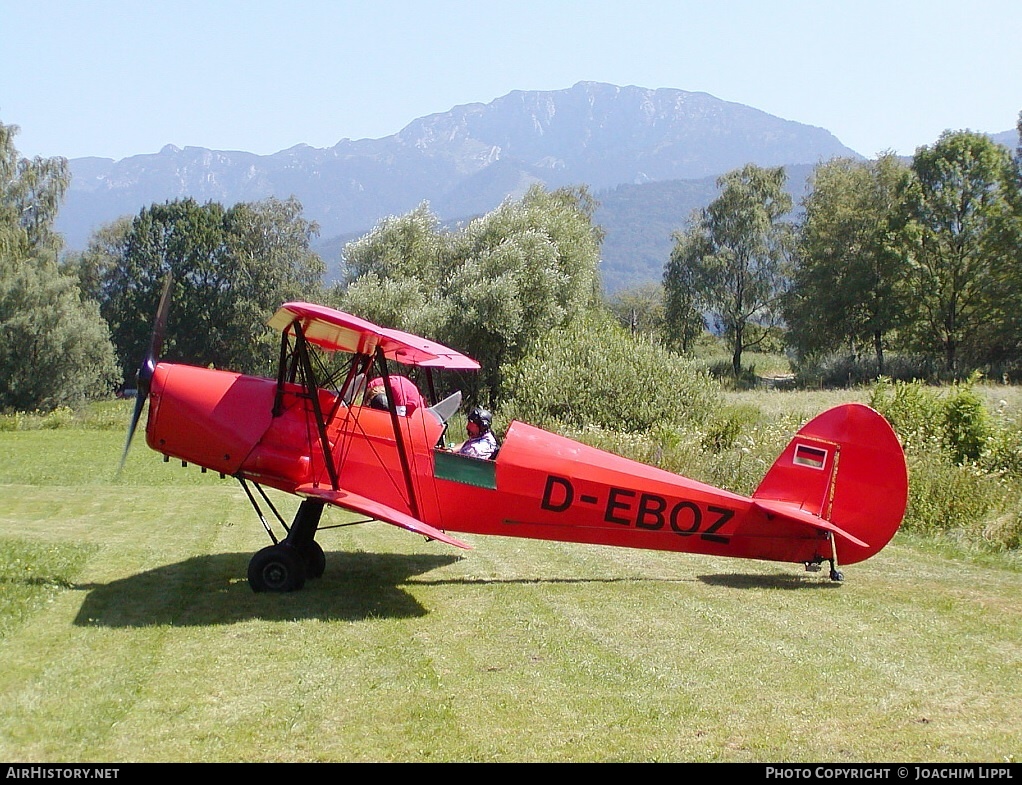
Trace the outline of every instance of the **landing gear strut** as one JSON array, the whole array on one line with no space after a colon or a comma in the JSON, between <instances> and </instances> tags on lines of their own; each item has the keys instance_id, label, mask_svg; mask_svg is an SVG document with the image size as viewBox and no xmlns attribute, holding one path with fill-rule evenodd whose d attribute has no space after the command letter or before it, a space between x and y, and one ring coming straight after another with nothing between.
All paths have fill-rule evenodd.
<instances>
[{"instance_id":1,"label":"landing gear strut","mask_svg":"<svg viewBox=\"0 0 1022 785\"><path fill-rule=\"evenodd\" d=\"M251 559L248 570L248 580L254 592L287 592L301 590L307 578L320 578L325 570L325 555L322 548L314 539L325 503L308 499L302 502L285 539L259 551Z\"/></svg>"},{"instance_id":2,"label":"landing gear strut","mask_svg":"<svg viewBox=\"0 0 1022 785\"><path fill-rule=\"evenodd\" d=\"M844 575L837 567L836 559L827 559L830 566L829 576L831 581L840 582L844 581ZM806 571L815 573L821 571L821 564L822 560L818 561L808 562L803 563Z\"/></svg>"},{"instance_id":3,"label":"landing gear strut","mask_svg":"<svg viewBox=\"0 0 1022 785\"><path fill-rule=\"evenodd\" d=\"M831 566L829 576L831 581L838 582L843 582L844 578L843 572L838 569L836 560L832 559L828 560Z\"/></svg>"},{"instance_id":4,"label":"landing gear strut","mask_svg":"<svg viewBox=\"0 0 1022 785\"><path fill-rule=\"evenodd\" d=\"M843 582L844 576L840 570L838 565L837 554L833 534L828 532L826 537L831 541L832 553L832 557L827 560L830 565L830 569L829 576L831 581L838 582ZM819 572L821 569L822 557L817 556L814 561L803 562L806 572Z\"/></svg>"},{"instance_id":5,"label":"landing gear strut","mask_svg":"<svg viewBox=\"0 0 1022 785\"><path fill-rule=\"evenodd\" d=\"M843 573L838 569L838 564L836 543L833 532L828 532L831 541L832 549L832 557L829 561L830 565L830 580L836 582L843 582L844 578Z\"/></svg>"}]
</instances>

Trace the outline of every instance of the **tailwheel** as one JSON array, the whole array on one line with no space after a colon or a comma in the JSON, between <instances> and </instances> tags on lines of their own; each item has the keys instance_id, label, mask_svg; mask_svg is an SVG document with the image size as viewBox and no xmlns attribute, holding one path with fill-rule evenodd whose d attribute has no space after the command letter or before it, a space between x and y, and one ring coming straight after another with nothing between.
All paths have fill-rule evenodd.
<instances>
[{"instance_id":1,"label":"tailwheel","mask_svg":"<svg viewBox=\"0 0 1022 785\"><path fill-rule=\"evenodd\" d=\"M251 560L248 569L248 578L251 588L256 592L289 592L299 590L304 586L307 573L305 559L291 547L285 544L279 544L264 548L256 553Z\"/></svg>"},{"instance_id":2,"label":"tailwheel","mask_svg":"<svg viewBox=\"0 0 1022 785\"><path fill-rule=\"evenodd\" d=\"M326 560L325 553L317 541L313 540L300 548L299 552L304 562L307 578L321 578L325 570Z\"/></svg>"}]
</instances>

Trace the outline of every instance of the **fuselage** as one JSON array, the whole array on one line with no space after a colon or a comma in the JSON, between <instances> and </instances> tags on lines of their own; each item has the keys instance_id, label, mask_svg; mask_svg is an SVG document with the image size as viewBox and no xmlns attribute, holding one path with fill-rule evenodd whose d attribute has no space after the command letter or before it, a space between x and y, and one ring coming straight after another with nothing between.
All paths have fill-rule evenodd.
<instances>
[{"instance_id":1,"label":"fuselage","mask_svg":"<svg viewBox=\"0 0 1022 785\"><path fill-rule=\"evenodd\" d=\"M178 459L290 493L308 484L329 488L333 482L326 461L332 461L339 487L394 508L441 530L808 563L831 557L831 544L824 531L768 515L749 498L633 461L516 421L508 427L495 461L463 457L438 446L445 426L426 409L419 408L406 417L340 402L335 394L319 389L316 406L300 385L284 385L280 395L274 380L191 366L161 363L154 373L146 434L150 448Z\"/></svg>"}]
</instances>

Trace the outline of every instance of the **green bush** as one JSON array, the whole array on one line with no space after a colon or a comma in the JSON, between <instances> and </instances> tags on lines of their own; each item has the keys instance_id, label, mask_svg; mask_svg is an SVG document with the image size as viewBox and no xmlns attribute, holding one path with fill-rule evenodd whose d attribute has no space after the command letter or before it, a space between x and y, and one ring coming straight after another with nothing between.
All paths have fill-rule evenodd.
<instances>
[{"instance_id":1,"label":"green bush","mask_svg":"<svg viewBox=\"0 0 1022 785\"><path fill-rule=\"evenodd\" d=\"M885 379L876 385L870 403L890 421L906 450L910 479L908 507L903 527L908 531L954 540L958 546L999 550L1017 549L1022 538L1022 515L1019 511L1020 490L1016 480L1022 476L1022 431L1017 423L1002 412L992 416L977 388L978 376L947 388L929 388L919 383L893 383Z\"/></svg>"},{"instance_id":2,"label":"green bush","mask_svg":"<svg viewBox=\"0 0 1022 785\"><path fill-rule=\"evenodd\" d=\"M1018 549L1022 543L1022 489L984 471L977 464L953 465L930 456L912 456L910 460L910 491L908 508L903 526L905 530L952 542L958 548L970 551L988 551L1001 552Z\"/></svg>"},{"instance_id":3,"label":"green bush","mask_svg":"<svg viewBox=\"0 0 1022 785\"><path fill-rule=\"evenodd\" d=\"M578 321L566 329L553 331L528 357L503 369L504 386L500 396L500 412L507 419L520 419L546 427L554 427L558 424L578 429L594 426L631 433L640 433L667 426L680 426L693 421L705 421L716 415L720 406L720 388L696 362L682 357L647 339L636 339L605 315L594 315Z\"/></svg>"},{"instance_id":4,"label":"green bush","mask_svg":"<svg viewBox=\"0 0 1022 785\"><path fill-rule=\"evenodd\" d=\"M759 421L761 414L757 407L747 404L743 404L725 407L707 421L705 434L703 433L701 442L703 449L713 452L719 453L733 448L741 434Z\"/></svg>"},{"instance_id":5,"label":"green bush","mask_svg":"<svg viewBox=\"0 0 1022 785\"><path fill-rule=\"evenodd\" d=\"M967 383L954 385L944 403L944 443L953 461L958 464L979 460L990 433L987 413L982 400L974 388L976 376Z\"/></svg>"},{"instance_id":6,"label":"green bush","mask_svg":"<svg viewBox=\"0 0 1022 785\"><path fill-rule=\"evenodd\" d=\"M888 420L898 435L906 451L939 449L944 418L943 409L935 394L918 382L893 382L885 377L874 386L869 403Z\"/></svg>"},{"instance_id":7,"label":"green bush","mask_svg":"<svg viewBox=\"0 0 1022 785\"><path fill-rule=\"evenodd\" d=\"M882 375L875 357L853 357L846 354L832 354L825 357L802 361L796 368L796 385L805 388L844 388L873 383L880 376L899 381L909 381L933 379L938 373L931 359L927 357L895 354L885 357Z\"/></svg>"},{"instance_id":8,"label":"green bush","mask_svg":"<svg viewBox=\"0 0 1022 785\"><path fill-rule=\"evenodd\" d=\"M982 398L974 388L980 377L974 376L968 380L945 388L927 387L918 382L904 383L882 379L875 387L869 403L888 419L901 439L906 450L928 450L938 446L955 464L980 461L993 435L989 416Z\"/></svg>"},{"instance_id":9,"label":"green bush","mask_svg":"<svg viewBox=\"0 0 1022 785\"><path fill-rule=\"evenodd\" d=\"M929 456L910 456L910 496L904 525L906 529L928 535L941 534L956 530L975 530L977 525L995 505L998 498L996 481L973 467L955 466Z\"/></svg>"},{"instance_id":10,"label":"green bush","mask_svg":"<svg viewBox=\"0 0 1022 785\"><path fill-rule=\"evenodd\" d=\"M708 369L711 376L729 389L742 390L754 389L762 383L758 376L755 364L742 364L739 375L735 378L732 364L730 360L713 362Z\"/></svg>"},{"instance_id":11,"label":"green bush","mask_svg":"<svg viewBox=\"0 0 1022 785\"><path fill-rule=\"evenodd\" d=\"M1000 474L1014 478L1022 478L1022 425L1017 418L1006 411L1006 404L1002 401L994 412L988 416L988 434L978 463L987 471L993 474Z\"/></svg>"}]
</instances>

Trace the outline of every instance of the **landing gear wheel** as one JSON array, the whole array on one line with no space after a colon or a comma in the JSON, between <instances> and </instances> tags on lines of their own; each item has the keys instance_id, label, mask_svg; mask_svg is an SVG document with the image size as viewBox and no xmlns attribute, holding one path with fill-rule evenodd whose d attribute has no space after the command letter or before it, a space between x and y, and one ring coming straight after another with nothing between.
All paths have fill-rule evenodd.
<instances>
[{"instance_id":1,"label":"landing gear wheel","mask_svg":"<svg viewBox=\"0 0 1022 785\"><path fill-rule=\"evenodd\" d=\"M303 587L306 579L306 566L302 556L286 545L279 544L264 548L256 553L251 560L248 569L248 579L253 592L287 592L299 590Z\"/></svg>"},{"instance_id":2,"label":"landing gear wheel","mask_svg":"<svg viewBox=\"0 0 1022 785\"><path fill-rule=\"evenodd\" d=\"M323 549L314 539L300 549L300 554L304 562L307 577L313 579L322 577L325 569L326 559Z\"/></svg>"}]
</instances>

